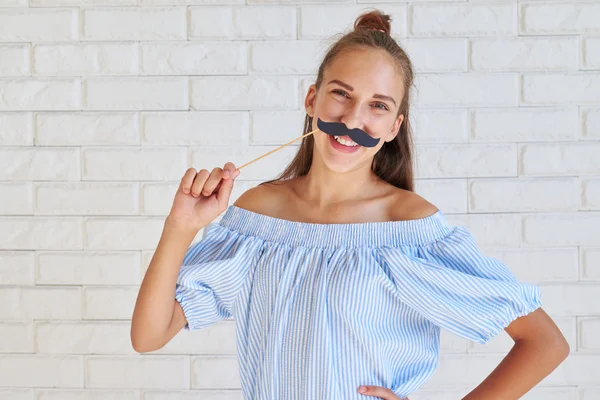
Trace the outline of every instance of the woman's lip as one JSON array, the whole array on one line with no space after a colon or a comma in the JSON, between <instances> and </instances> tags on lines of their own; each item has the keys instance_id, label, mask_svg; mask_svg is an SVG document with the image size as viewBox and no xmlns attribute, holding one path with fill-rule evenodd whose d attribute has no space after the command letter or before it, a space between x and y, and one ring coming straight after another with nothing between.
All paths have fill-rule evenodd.
<instances>
[{"instance_id":1,"label":"woman's lip","mask_svg":"<svg viewBox=\"0 0 600 400\"><path fill-rule=\"evenodd\" d=\"M354 146L346 146L338 142L333 135L326 135L328 136L332 146L333 147L337 150L341 152L347 153L351 153L357 151L358 151L361 146L360 145ZM347 136L342 136L342 138L349 137Z\"/></svg>"}]
</instances>

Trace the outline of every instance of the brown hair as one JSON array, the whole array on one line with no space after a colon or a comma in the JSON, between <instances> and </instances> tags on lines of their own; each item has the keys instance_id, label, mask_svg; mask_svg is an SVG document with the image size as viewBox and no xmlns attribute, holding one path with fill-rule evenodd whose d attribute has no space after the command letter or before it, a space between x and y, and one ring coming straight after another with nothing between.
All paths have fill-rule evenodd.
<instances>
[{"instance_id":1,"label":"brown hair","mask_svg":"<svg viewBox=\"0 0 600 400\"><path fill-rule=\"evenodd\" d=\"M330 47L319 68L315 84L317 91L322 83L324 71L338 55L359 46L385 50L395 62L404 85L404 96L402 100L396 118L403 113L404 119L394 140L384 143L379 151L375 154L371 168L379 178L397 187L414 192L412 156L413 152L413 141L409 118L409 102L410 90L414 80L412 64L409 58L405 52L390 35L390 25L391 17L378 11L372 11L361 15L355 21L353 31L344 35ZM312 161L314 141L313 134L303 138L299 149L294 158L278 178L263 183L270 183L306 175L310 168ZM312 130L312 117L306 115L304 125L304 135Z\"/></svg>"}]
</instances>

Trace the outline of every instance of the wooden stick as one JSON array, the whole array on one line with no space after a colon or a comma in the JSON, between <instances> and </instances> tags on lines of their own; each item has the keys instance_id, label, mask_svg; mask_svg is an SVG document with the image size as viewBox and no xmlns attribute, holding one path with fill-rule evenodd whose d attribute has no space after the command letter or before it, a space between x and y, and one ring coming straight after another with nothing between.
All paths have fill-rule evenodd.
<instances>
[{"instance_id":1,"label":"wooden stick","mask_svg":"<svg viewBox=\"0 0 600 400\"><path fill-rule=\"evenodd\" d=\"M294 142L314 133L318 131L320 129L317 129L310 132L289 142L277 148L272 150L265 154L241 166L236 169L240 170L244 167L257 161L278 150Z\"/></svg>"}]
</instances>

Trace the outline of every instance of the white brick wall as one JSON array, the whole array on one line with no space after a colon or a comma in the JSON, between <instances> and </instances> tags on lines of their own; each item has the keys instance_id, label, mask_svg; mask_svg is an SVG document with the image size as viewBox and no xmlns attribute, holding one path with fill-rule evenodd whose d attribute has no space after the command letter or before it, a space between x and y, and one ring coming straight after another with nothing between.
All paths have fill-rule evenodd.
<instances>
[{"instance_id":1,"label":"white brick wall","mask_svg":"<svg viewBox=\"0 0 600 400\"><path fill-rule=\"evenodd\" d=\"M452 222L470 228L484 252L507 263L519 279L541 285L545 310L553 317L572 347L570 358L524 398L531 400L595 400L600 398L600 159L600 4L594 0L409 0L402 2L377 0L0 0L0 305L0 400L177 400L198 399L241 400L232 320L195 332L183 332L155 354L136 354L129 343L129 321L139 285L155 248L178 181L187 167L210 168L232 161L239 166L302 134L303 98L332 35L349 28L362 9L376 6L393 15L393 33L409 54L418 72L412 118L417 146L417 192L442 209ZM509 351L512 342L505 332L484 347L443 332L439 370L410 400L443 400L459 398L479 383ZM246 168L236 183L231 203L248 188L273 177L289 162L296 149L294 144Z\"/></svg>"}]
</instances>

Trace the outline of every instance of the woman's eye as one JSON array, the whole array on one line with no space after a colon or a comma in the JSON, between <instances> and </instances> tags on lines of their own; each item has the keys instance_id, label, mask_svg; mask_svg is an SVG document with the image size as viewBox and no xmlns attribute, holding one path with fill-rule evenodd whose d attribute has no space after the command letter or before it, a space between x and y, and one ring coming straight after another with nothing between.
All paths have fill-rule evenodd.
<instances>
[{"instance_id":1,"label":"woman's eye","mask_svg":"<svg viewBox=\"0 0 600 400\"><path fill-rule=\"evenodd\" d=\"M379 108L383 110L388 110L387 104L386 106L384 103L375 103L375 107L378 108Z\"/></svg>"},{"instance_id":2,"label":"woman's eye","mask_svg":"<svg viewBox=\"0 0 600 400\"><path fill-rule=\"evenodd\" d=\"M347 93L345 91L338 89L334 89L332 92L336 94L343 95L341 96L347 97Z\"/></svg>"}]
</instances>

